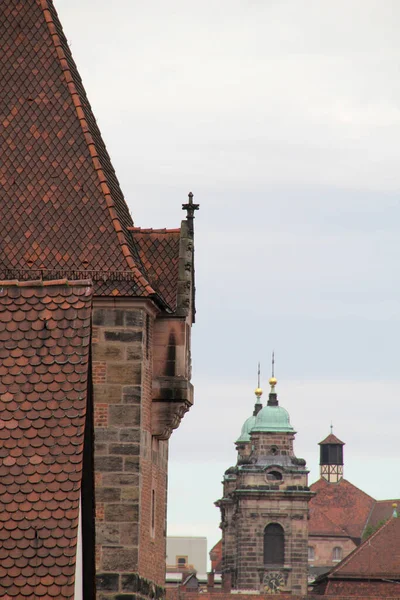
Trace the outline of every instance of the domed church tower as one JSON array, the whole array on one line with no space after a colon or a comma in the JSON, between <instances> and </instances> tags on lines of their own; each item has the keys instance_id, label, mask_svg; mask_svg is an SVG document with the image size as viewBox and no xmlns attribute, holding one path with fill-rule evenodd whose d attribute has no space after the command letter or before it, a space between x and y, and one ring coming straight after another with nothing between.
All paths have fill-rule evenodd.
<instances>
[{"instance_id":1,"label":"domed church tower","mask_svg":"<svg viewBox=\"0 0 400 600\"><path fill-rule=\"evenodd\" d=\"M295 432L291 426L288 412L279 405L276 390L277 381L273 375L269 381L271 388L267 405L259 409L262 390L258 387L256 391L257 403L253 415L244 423L241 434L236 443L238 454L237 464L225 472L223 483L223 497L215 503L221 511L222 547L222 571L224 580L230 579L232 588L242 590L248 589L271 593L283 592L301 594L306 594L308 573L308 503L313 495L308 486L308 473L304 460L295 457L293 447Z\"/></svg>"}]
</instances>

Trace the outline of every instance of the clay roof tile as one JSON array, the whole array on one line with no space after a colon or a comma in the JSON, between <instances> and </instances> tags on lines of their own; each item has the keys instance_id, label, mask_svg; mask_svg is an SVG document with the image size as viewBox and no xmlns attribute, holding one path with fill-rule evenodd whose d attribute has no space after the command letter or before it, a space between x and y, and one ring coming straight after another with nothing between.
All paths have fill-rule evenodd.
<instances>
[{"instance_id":1,"label":"clay roof tile","mask_svg":"<svg viewBox=\"0 0 400 600\"><path fill-rule=\"evenodd\" d=\"M2 417L0 424L0 437L2 441L0 451L0 555L4 575L0 579L0 596L10 598L29 597L33 594L29 584L33 568L37 578L35 597L73 599L73 570L68 580L71 585L65 588L65 568L75 554L77 539L76 523L78 516L83 453L83 435L86 413L86 398L89 345L81 342L90 340L90 322L84 318L91 308L92 288L89 281L64 281L56 281L0 282L0 318L6 311L10 322L32 334L32 341L39 339L43 328L44 310L54 325L46 332L58 346L67 331L71 341L78 340L75 362L65 359L54 368L55 363L50 354L50 348L41 343L33 369L19 369L18 373L14 372L11 359L15 346L4 353L0 375L0 406ZM59 411L53 410L53 394L47 392L54 382L58 390L68 380ZM43 288L52 299L63 298L64 307L43 303ZM16 289L30 292L23 295L24 301L17 306L6 301L16 296ZM20 357L31 354L30 347L25 347L22 340L16 342ZM39 550L35 547L35 535L42 541ZM76 298L81 298L80 308L76 308ZM71 321L70 316L76 313L77 319ZM23 437L15 435L23 431ZM28 302L28 297L36 302Z\"/></svg>"},{"instance_id":2,"label":"clay roof tile","mask_svg":"<svg viewBox=\"0 0 400 600\"><path fill-rule=\"evenodd\" d=\"M122 295L150 296L155 292L142 269L128 229L133 223L117 178L87 97L52 0L33 0L29 2L3 0L0 4L0 38L3 42L0 57L0 72L3 93L0 99L0 147L2 159L0 170L1 189L0 216L3 231L1 259L4 279L23 279L24 270L47 274L46 278L51 279L51 271L68 274L73 279L76 272L87 271L96 282L96 293L109 295L114 288ZM110 284L101 280L108 274ZM109 273L118 273L114 280Z\"/></svg>"}]
</instances>

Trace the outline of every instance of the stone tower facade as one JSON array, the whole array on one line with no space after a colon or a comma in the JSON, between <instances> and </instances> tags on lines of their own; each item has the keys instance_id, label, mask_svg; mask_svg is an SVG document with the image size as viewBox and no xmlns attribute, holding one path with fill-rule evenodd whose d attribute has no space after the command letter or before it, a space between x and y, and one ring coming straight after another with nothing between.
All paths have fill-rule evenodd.
<instances>
[{"instance_id":1,"label":"stone tower facade","mask_svg":"<svg viewBox=\"0 0 400 600\"><path fill-rule=\"evenodd\" d=\"M237 464L225 472L223 484L223 497L215 503L221 511L222 547L222 569L224 581L230 580L232 588L240 590L249 589L275 593L282 592L301 594L307 593L308 563L308 503L313 495L308 486L308 473L304 460L296 458L293 448L295 432L290 424L288 412L279 405L275 389L276 379L270 378L271 389L267 405L260 410L261 389L256 390L257 401L253 415L245 422L240 436L236 443L238 454Z\"/></svg>"}]
</instances>

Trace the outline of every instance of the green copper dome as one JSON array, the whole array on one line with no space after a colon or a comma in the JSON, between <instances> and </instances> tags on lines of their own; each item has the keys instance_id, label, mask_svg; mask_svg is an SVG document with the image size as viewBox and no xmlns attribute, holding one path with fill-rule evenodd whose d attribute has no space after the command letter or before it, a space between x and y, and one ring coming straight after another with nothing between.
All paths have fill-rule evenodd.
<instances>
[{"instance_id":1,"label":"green copper dome","mask_svg":"<svg viewBox=\"0 0 400 600\"><path fill-rule=\"evenodd\" d=\"M250 443L250 433L255 423L257 414L259 413L262 408L261 397L263 393L262 389L258 386L256 390L255 389L256 402L254 406L254 410L252 415L246 420L242 427L241 433L239 437L235 443Z\"/></svg>"},{"instance_id":2,"label":"green copper dome","mask_svg":"<svg viewBox=\"0 0 400 600\"><path fill-rule=\"evenodd\" d=\"M241 433L239 438L236 441L236 443L246 443L250 442L250 433L254 425L256 420L256 416L252 415L245 422L242 427Z\"/></svg>"},{"instance_id":3,"label":"green copper dome","mask_svg":"<svg viewBox=\"0 0 400 600\"><path fill-rule=\"evenodd\" d=\"M294 432L294 430L290 423L288 412L282 407L278 405L267 405L260 411L255 419L255 422L251 430L253 432Z\"/></svg>"}]
</instances>

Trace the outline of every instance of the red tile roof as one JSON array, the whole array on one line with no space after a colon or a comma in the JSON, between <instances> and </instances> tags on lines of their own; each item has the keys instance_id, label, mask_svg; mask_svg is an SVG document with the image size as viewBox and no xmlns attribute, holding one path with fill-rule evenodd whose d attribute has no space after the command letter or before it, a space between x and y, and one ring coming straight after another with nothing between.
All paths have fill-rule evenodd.
<instances>
[{"instance_id":1,"label":"red tile roof","mask_svg":"<svg viewBox=\"0 0 400 600\"><path fill-rule=\"evenodd\" d=\"M145 229L133 227L130 230L137 248L140 259L146 273L147 277L154 289L158 291L168 305L173 309L176 307L179 269L179 255L180 237L181 233L180 229Z\"/></svg>"},{"instance_id":2,"label":"red tile roof","mask_svg":"<svg viewBox=\"0 0 400 600\"><path fill-rule=\"evenodd\" d=\"M311 486L311 490L317 494L309 502L310 510L309 533L317 535L319 534L318 528L320 525L318 518L314 522L313 515L323 513L336 525L332 529L332 534L335 535L337 527L345 531L352 538L356 540L360 540L367 520L375 502L373 498L343 478L337 483L328 483L325 479L321 478ZM313 509L319 509L319 511L314 512ZM328 534L328 530L324 533Z\"/></svg>"},{"instance_id":3,"label":"red tile roof","mask_svg":"<svg viewBox=\"0 0 400 600\"><path fill-rule=\"evenodd\" d=\"M323 536L346 537L350 536L347 531L346 531L332 520L327 513L329 512L329 506L324 510L317 506L310 506L309 512L310 516L310 523L309 528L310 534L315 535Z\"/></svg>"},{"instance_id":4,"label":"red tile roof","mask_svg":"<svg viewBox=\"0 0 400 600\"><path fill-rule=\"evenodd\" d=\"M0 4L0 37L2 44L0 59L1 92L0 97L0 218L2 225L0 253L0 277L8 278L7 269L44 269L70 271L84 270L113 272L126 273L128 283L123 292L141 296L153 295L154 291L141 269L128 229L133 223L60 23L51 0L3 0ZM118 294L118 285L111 290Z\"/></svg>"},{"instance_id":5,"label":"red tile roof","mask_svg":"<svg viewBox=\"0 0 400 600\"><path fill-rule=\"evenodd\" d=\"M88 376L88 363L92 291L90 282L69 282L65 281L25 282L0 281L0 598L43 598L72 599L74 594L75 561Z\"/></svg>"},{"instance_id":6,"label":"red tile roof","mask_svg":"<svg viewBox=\"0 0 400 600\"><path fill-rule=\"evenodd\" d=\"M338 439L335 435L331 434L329 434L324 440L319 443L319 445L332 444L346 445L345 444L345 443Z\"/></svg>"},{"instance_id":7,"label":"red tile roof","mask_svg":"<svg viewBox=\"0 0 400 600\"><path fill-rule=\"evenodd\" d=\"M374 506L369 516L368 523L367 521L366 526L370 526L374 528L383 521L388 519L392 516L393 512L393 503L396 503L400 508L400 499L394 499L388 500L376 501Z\"/></svg>"},{"instance_id":8,"label":"red tile roof","mask_svg":"<svg viewBox=\"0 0 400 600\"><path fill-rule=\"evenodd\" d=\"M392 518L373 534L328 573L328 578L373 578L400 579L400 518Z\"/></svg>"}]
</instances>

